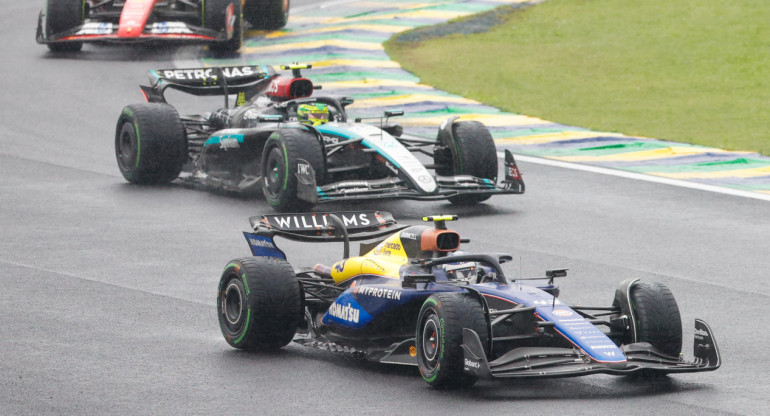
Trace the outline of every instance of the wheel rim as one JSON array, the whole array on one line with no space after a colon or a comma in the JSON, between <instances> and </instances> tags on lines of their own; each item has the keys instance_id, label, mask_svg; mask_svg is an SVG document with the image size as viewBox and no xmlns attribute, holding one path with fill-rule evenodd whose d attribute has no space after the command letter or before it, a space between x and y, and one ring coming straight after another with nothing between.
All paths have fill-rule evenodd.
<instances>
[{"instance_id":1,"label":"wheel rim","mask_svg":"<svg viewBox=\"0 0 770 416\"><path fill-rule=\"evenodd\" d=\"M433 311L431 311L432 313L428 316L423 325L422 332L422 340L421 344L422 348L422 356L426 369L430 371L435 370L438 359L438 353L440 346L438 341L440 338L440 330L437 324L437 317Z\"/></svg>"},{"instance_id":2,"label":"wheel rim","mask_svg":"<svg viewBox=\"0 0 770 416\"><path fill-rule=\"evenodd\" d=\"M228 325L232 328L236 328L240 326L243 306L242 292L241 292L240 288L234 279L226 286L224 297L222 301L223 305L222 312Z\"/></svg>"},{"instance_id":3,"label":"wheel rim","mask_svg":"<svg viewBox=\"0 0 770 416\"><path fill-rule=\"evenodd\" d=\"M280 194L283 185L285 168L283 154L278 147L273 147L268 155L264 172L264 176L266 185L266 190L269 197L273 198L277 198Z\"/></svg>"},{"instance_id":4,"label":"wheel rim","mask_svg":"<svg viewBox=\"0 0 770 416\"><path fill-rule=\"evenodd\" d=\"M116 148L118 161L122 170L129 170L135 163L136 157L134 125L130 123L124 123L118 138L118 142Z\"/></svg>"}]
</instances>

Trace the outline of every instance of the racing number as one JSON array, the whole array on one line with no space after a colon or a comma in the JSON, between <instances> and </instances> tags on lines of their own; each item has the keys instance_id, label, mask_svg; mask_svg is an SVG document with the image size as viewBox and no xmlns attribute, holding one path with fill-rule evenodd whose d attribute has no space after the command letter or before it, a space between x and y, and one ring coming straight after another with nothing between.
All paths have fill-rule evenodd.
<instances>
[{"instance_id":1,"label":"racing number","mask_svg":"<svg viewBox=\"0 0 770 416\"><path fill-rule=\"evenodd\" d=\"M345 265L345 264L347 260L344 260L334 265L334 268L337 273L342 273L344 269Z\"/></svg>"}]
</instances>

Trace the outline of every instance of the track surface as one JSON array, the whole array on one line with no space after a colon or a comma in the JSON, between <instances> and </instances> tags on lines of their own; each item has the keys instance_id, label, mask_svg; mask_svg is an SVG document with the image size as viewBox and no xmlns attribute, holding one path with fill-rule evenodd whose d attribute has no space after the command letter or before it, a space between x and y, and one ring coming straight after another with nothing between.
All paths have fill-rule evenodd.
<instances>
[{"instance_id":1,"label":"track surface","mask_svg":"<svg viewBox=\"0 0 770 416\"><path fill-rule=\"evenodd\" d=\"M765 317L770 316L767 249L770 244L767 202L522 162L528 190L522 197L499 197L471 210L438 203L391 202L354 206L390 210L397 218L414 224L422 213L456 212L462 217L454 227L471 240L468 250L506 250L522 261L512 274L539 275L547 268L570 267L570 276L561 282L563 301L582 304L610 302L616 283L629 277L665 282L676 295L685 323L685 339L691 340L693 318L708 320L715 332L725 361L721 370L649 381L597 376L569 379L477 384L473 389L459 392L430 391L414 369L376 365L293 345L276 354L247 354L230 349L219 334L215 309L215 289L221 269L232 258L249 254L239 231L247 229L249 216L270 211L262 200L232 198L178 187L138 188L125 183L115 166L113 146L114 123L123 105L142 99L137 87L148 68L166 67L184 51L131 47L85 47L84 53L54 58L32 38L38 3L5 1L0 24L4 80L0 134L0 351L0 414L204 414L221 413L250 414L409 414L485 414L523 412L539 414L764 414L770 385L766 347L770 342ZM297 244L284 243L293 264L301 265L336 259L341 253L340 245L316 246L304 258ZM692 355L689 340L683 350Z\"/></svg>"}]
</instances>

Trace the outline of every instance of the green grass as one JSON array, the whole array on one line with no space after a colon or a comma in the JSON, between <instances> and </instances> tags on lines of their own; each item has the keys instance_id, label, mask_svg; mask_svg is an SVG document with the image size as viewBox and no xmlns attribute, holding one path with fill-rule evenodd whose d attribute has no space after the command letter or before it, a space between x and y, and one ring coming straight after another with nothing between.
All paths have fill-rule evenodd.
<instances>
[{"instance_id":1,"label":"green grass","mask_svg":"<svg viewBox=\"0 0 770 416\"><path fill-rule=\"evenodd\" d=\"M454 35L413 43L391 39L386 45L387 52L406 69L420 77L422 82L511 112L540 117L551 121L598 130L713 146L733 150L752 150L770 154L770 31L770 0L548 0L542 4L507 14L504 22L485 33L464 36Z\"/></svg>"}]
</instances>

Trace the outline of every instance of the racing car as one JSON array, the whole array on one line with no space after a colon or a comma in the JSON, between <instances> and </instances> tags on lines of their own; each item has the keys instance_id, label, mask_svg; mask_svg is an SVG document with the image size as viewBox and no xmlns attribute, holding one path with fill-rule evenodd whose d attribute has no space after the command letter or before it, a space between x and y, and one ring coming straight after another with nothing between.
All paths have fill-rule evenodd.
<instances>
[{"instance_id":1,"label":"racing car","mask_svg":"<svg viewBox=\"0 0 770 416\"><path fill-rule=\"evenodd\" d=\"M458 250L461 243L469 243L445 224L458 218L449 215L423 217L433 225L399 225L388 212L362 211L351 212L268 215L251 217L252 230L244 233L253 256L231 260L225 267L218 285L217 310L221 331L230 346L244 350L274 350L291 342L355 355L376 362L417 366L424 380L432 387L470 386L478 379L571 377L598 373L649 376L673 373L717 370L722 362L711 328L702 320L695 319L694 361L682 358L682 325L678 306L670 290L663 284L630 279L620 282L610 306L569 306L561 301L554 280L566 276L566 269L547 270L542 278L510 278L500 265L512 259L509 254L500 253L473 254ZM276 237L305 242L343 242L343 257L332 264L294 268L276 242ZM350 256L350 241L362 241L358 256Z\"/></svg>"},{"instance_id":2,"label":"racing car","mask_svg":"<svg viewBox=\"0 0 770 416\"><path fill-rule=\"evenodd\" d=\"M209 43L212 50L224 52L238 51L242 43L242 16L256 29L274 30L283 27L287 22L289 10L289 0L45 0L45 7L39 15L36 39L38 43L46 44L52 52L79 51L84 42L112 42L165 41Z\"/></svg>"},{"instance_id":3,"label":"racing car","mask_svg":"<svg viewBox=\"0 0 770 416\"><path fill-rule=\"evenodd\" d=\"M446 200L458 204L476 204L494 195L524 193L524 184L512 153L505 151L504 179L498 184L498 155L491 134L482 123L450 117L442 123L435 138L406 135L401 125L389 122L393 117L404 115L402 110L390 109L374 119L350 118L345 108L355 101L349 96L313 95L320 88L302 75L301 70L312 66L296 64L280 67L291 74L278 72L271 65L207 68L150 70L150 85L141 87L147 103L125 106L117 122L115 144L118 166L125 179L134 184L168 183L177 179L191 186L241 193L263 193L268 203L278 211L306 212L318 203L370 199L396 198L422 200ZM210 113L180 116L164 95L168 88L199 96L224 96L224 106ZM231 95L235 97L235 105L230 107Z\"/></svg>"}]
</instances>

